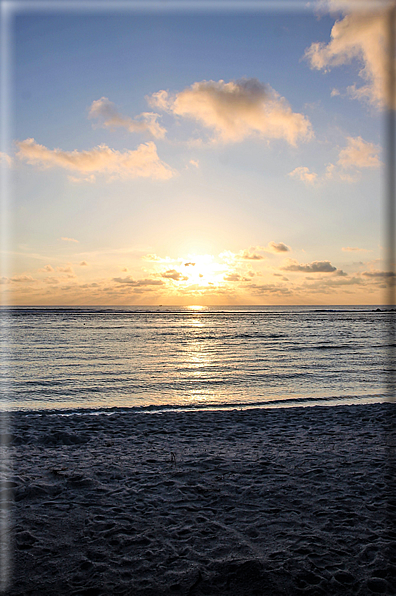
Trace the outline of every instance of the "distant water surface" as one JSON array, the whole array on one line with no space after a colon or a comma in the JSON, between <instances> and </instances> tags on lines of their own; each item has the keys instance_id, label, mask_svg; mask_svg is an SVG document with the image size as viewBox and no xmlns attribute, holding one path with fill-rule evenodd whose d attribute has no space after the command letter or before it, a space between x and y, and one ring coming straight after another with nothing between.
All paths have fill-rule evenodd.
<instances>
[{"instance_id":1,"label":"distant water surface","mask_svg":"<svg viewBox=\"0 0 396 596\"><path fill-rule=\"evenodd\" d=\"M4 393L3 408L16 410L65 409L98 409L118 407L164 408L280 406L370 402L386 399L385 379L388 313L378 312L375 307L255 307L179 308L163 307L93 308L15 308L0 310L5 340L2 347L2 369Z\"/></svg>"}]
</instances>

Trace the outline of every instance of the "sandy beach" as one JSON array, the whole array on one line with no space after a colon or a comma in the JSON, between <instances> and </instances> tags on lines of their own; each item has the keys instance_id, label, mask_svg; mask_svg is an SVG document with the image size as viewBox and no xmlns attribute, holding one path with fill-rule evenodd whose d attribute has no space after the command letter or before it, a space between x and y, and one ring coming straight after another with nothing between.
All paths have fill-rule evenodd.
<instances>
[{"instance_id":1,"label":"sandy beach","mask_svg":"<svg viewBox=\"0 0 396 596\"><path fill-rule=\"evenodd\" d=\"M390 465L391 425L396 406L389 404L252 410L146 413L128 411L91 415L28 414L19 412L11 415L10 441L1 471L11 490L3 487L3 511L11 514L10 585L6 595L132 595L140 596L261 595L396 594L396 533L394 525L396 502Z\"/></svg>"}]
</instances>

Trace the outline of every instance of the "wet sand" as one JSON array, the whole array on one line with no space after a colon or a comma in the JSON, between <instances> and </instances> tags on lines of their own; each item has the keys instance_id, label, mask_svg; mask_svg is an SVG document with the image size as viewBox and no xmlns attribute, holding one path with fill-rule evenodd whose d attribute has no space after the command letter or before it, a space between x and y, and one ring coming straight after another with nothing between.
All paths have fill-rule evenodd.
<instances>
[{"instance_id":1,"label":"wet sand","mask_svg":"<svg viewBox=\"0 0 396 596\"><path fill-rule=\"evenodd\" d=\"M96 415L12 414L10 444L4 447L2 473L10 489L3 484L3 515L11 515L10 583L7 595L119 595L148 596L285 595L396 594L396 503L390 459L395 404L209 412L173 412L143 414L130 411Z\"/></svg>"}]
</instances>

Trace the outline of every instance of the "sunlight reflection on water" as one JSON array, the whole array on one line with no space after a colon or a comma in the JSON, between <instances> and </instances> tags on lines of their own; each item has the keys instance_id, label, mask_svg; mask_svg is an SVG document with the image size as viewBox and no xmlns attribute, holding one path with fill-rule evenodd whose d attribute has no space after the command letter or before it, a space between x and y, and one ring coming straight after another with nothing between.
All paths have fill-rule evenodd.
<instances>
[{"instance_id":1,"label":"sunlight reflection on water","mask_svg":"<svg viewBox=\"0 0 396 596\"><path fill-rule=\"evenodd\" d=\"M386 360L386 328L383 314L368 310L310 311L301 309L249 311L222 311L195 306L171 311L129 309L97 312L93 309L47 310L34 311L27 309L10 317L9 368L10 390L4 407L8 409L128 407L205 405L270 404L274 401L279 405L294 401L311 403L315 400L353 400L357 402L380 398L385 392L384 372Z\"/></svg>"}]
</instances>

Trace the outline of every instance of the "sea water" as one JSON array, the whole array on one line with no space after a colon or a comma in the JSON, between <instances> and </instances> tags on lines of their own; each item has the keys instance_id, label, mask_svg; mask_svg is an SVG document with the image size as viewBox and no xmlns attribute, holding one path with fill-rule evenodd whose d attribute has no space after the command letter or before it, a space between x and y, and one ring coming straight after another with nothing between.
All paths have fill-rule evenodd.
<instances>
[{"instance_id":1,"label":"sea water","mask_svg":"<svg viewBox=\"0 0 396 596\"><path fill-rule=\"evenodd\" d=\"M118 408L132 407L153 410L167 408L272 407L381 401L387 398L386 373L389 342L389 312L380 307L245 307L156 307L4 308L0 311L3 334L1 360L2 364L3 410L66 410Z\"/></svg>"}]
</instances>

